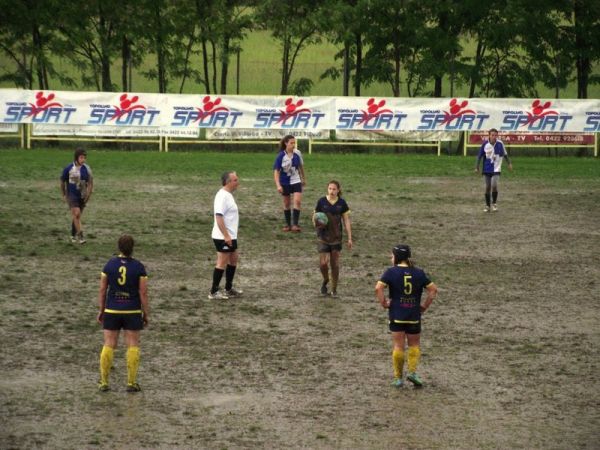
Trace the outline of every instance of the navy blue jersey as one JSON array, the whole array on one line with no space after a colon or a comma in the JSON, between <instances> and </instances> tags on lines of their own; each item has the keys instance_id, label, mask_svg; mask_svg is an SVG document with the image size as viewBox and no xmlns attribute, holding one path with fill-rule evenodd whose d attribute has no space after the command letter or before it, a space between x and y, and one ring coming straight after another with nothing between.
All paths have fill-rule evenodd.
<instances>
[{"instance_id":1,"label":"navy blue jersey","mask_svg":"<svg viewBox=\"0 0 600 450\"><path fill-rule=\"evenodd\" d=\"M420 304L422 294L425 287L431 284L431 281L422 269L415 267L401 266L397 265L386 270L379 281L385 284L389 289L389 297L391 301L389 312L389 317L391 321L419 321L421 317Z\"/></svg>"},{"instance_id":2,"label":"navy blue jersey","mask_svg":"<svg viewBox=\"0 0 600 450\"><path fill-rule=\"evenodd\" d=\"M327 197L323 197L318 200L315 208L315 212L322 212L326 214L328 218L328 223L326 227L322 228L317 228L317 234L319 241L330 245L342 243L342 216L350 211L349 206L343 198L338 197L335 203L330 203Z\"/></svg>"},{"instance_id":3,"label":"navy blue jersey","mask_svg":"<svg viewBox=\"0 0 600 450\"><path fill-rule=\"evenodd\" d=\"M102 272L102 276L106 276L108 280L108 288L105 309L124 311L134 311L141 310L141 301L139 293L140 279L147 278L147 274L144 265L139 261L133 258L128 258L121 255L110 259L105 266Z\"/></svg>"},{"instance_id":4,"label":"navy blue jersey","mask_svg":"<svg viewBox=\"0 0 600 450\"><path fill-rule=\"evenodd\" d=\"M85 197L87 192L87 186L92 178L92 172L90 167L86 164L79 166L73 162L63 169L61 176L61 180L63 183L67 183L67 188L66 192L67 196L77 199Z\"/></svg>"},{"instance_id":5,"label":"navy blue jersey","mask_svg":"<svg viewBox=\"0 0 600 450\"><path fill-rule=\"evenodd\" d=\"M477 165L480 159L483 159L482 174L500 174L503 158L508 156L502 140L496 140L493 145L487 140L482 143L477 158Z\"/></svg>"},{"instance_id":6,"label":"navy blue jersey","mask_svg":"<svg viewBox=\"0 0 600 450\"><path fill-rule=\"evenodd\" d=\"M273 170L279 170L279 180L281 185L288 185L301 183L300 169L303 164L303 160L300 150L295 149L291 157L284 151L280 151L273 165Z\"/></svg>"}]
</instances>

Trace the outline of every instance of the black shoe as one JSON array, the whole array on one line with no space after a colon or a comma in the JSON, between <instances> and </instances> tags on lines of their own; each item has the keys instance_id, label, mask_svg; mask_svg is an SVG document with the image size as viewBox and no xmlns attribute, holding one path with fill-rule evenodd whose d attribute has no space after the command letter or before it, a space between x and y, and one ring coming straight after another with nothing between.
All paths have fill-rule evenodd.
<instances>
[{"instance_id":1,"label":"black shoe","mask_svg":"<svg viewBox=\"0 0 600 450\"><path fill-rule=\"evenodd\" d=\"M140 392L141 390L141 388L139 384L138 383L134 383L132 384L128 384L126 390L128 392Z\"/></svg>"},{"instance_id":2,"label":"black shoe","mask_svg":"<svg viewBox=\"0 0 600 450\"><path fill-rule=\"evenodd\" d=\"M320 291L322 293L320 294L325 296L328 295L327 284L328 284L328 280L323 282Z\"/></svg>"}]
</instances>

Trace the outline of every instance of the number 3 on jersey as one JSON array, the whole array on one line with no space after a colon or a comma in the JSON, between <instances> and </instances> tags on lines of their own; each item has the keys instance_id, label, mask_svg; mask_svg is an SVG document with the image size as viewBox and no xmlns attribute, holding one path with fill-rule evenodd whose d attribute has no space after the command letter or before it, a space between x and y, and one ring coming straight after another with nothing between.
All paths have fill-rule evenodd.
<instances>
[{"instance_id":1,"label":"number 3 on jersey","mask_svg":"<svg viewBox=\"0 0 600 450\"><path fill-rule=\"evenodd\" d=\"M412 275L406 275L405 273L404 278L404 294L409 295L412 293L412 285L411 278L412 280Z\"/></svg>"},{"instance_id":2,"label":"number 3 on jersey","mask_svg":"<svg viewBox=\"0 0 600 450\"><path fill-rule=\"evenodd\" d=\"M126 266L120 266L119 269L120 276L117 280L118 284L122 286L123 285L125 285L126 281L126 274L127 270Z\"/></svg>"}]
</instances>

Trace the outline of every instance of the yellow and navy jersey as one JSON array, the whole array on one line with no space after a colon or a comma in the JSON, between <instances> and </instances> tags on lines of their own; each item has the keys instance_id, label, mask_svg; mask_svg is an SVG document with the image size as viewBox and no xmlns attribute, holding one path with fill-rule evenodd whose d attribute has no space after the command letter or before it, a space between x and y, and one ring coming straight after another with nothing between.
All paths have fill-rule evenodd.
<instances>
[{"instance_id":1,"label":"yellow and navy jersey","mask_svg":"<svg viewBox=\"0 0 600 450\"><path fill-rule=\"evenodd\" d=\"M139 261L133 258L128 258L120 255L110 259L105 266L102 272L102 276L107 278L108 285L105 309L116 311L141 311L141 301L139 291L140 279L147 278L146 270L143 264Z\"/></svg>"},{"instance_id":2,"label":"yellow and navy jersey","mask_svg":"<svg viewBox=\"0 0 600 450\"><path fill-rule=\"evenodd\" d=\"M317 236L320 241L327 244L338 244L342 242L342 216L350 212L349 206L343 198L339 197L333 204L326 197L322 197L318 201L315 208L315 212L322 212L326 214L328 218L328 223L326 227L322 228L317 228Z\"/></svg>"},{"instance_id":3,"label":"yellow and navy jersey","mask_svg":"<svg viewBox=\"0 0 600 450\"><path fill-rule=\"evenodd\" d=\"M423 270L417 267L410 267L397 265L386 270L379 281L389 288L389 297L391 301L389 309L389 316L390 320L399 321L419 321L421 317L420 305L423 289L432 283Z\"/></svg>"}]
</instances>

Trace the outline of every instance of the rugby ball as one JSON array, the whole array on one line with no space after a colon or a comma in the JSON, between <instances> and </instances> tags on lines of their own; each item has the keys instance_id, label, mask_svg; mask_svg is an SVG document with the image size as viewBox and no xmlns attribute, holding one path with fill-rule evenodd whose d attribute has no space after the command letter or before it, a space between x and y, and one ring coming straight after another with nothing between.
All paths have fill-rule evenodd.
<instances>
[{"instance_id":1,"label":"rugby ball","mask_svg":"<svg viewBox=\"0 0 600 450\"><path fill-rule=\"evenodd\" d=\"M328 218L326 214L322 212L319 212L315 213L315 223L316 227L321 228L327 226L328 222Z\"/></svg>"}]
</instances>

